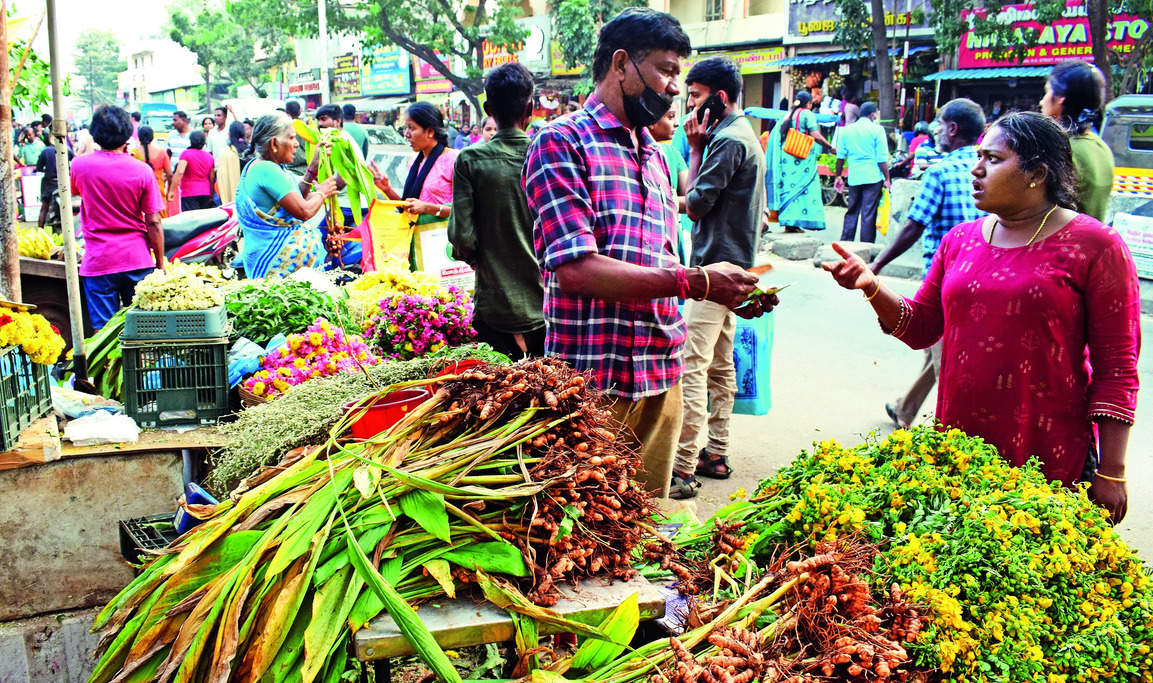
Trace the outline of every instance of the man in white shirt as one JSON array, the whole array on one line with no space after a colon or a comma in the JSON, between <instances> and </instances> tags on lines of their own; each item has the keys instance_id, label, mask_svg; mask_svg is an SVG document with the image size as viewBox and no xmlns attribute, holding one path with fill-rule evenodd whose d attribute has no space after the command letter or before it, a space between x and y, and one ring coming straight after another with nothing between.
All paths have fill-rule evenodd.
<instances>
[{"instance_id":1,"label":"man in white shirt","mask_svg":"<svg viewBox=\"0 0 1153 683\"><path fill-rule=\"evenodd\" d=\"M230 106L215 107L214 114L214 126L208 131L206 140L205 151L209 152L214 158L218 157L219 152L223 151L229 143L228 125L229 117L231 110ZM235 114L231 116L235 121Z\"/></svg>"},{"instance_id":2,"label":"man in white shirt","mask_svg":"<svg viewBox=\"0 0 1153 683\"><path fill-rule=\"evenodd\" d=\"M190 139L191 129L187 115L184 111L179 110L173 113L173 122L174 130L169 132L167 139L167 150L170 160L170 171L174 172L183 151L189 148L191 144Z\"/></svg>"}]
</instances>

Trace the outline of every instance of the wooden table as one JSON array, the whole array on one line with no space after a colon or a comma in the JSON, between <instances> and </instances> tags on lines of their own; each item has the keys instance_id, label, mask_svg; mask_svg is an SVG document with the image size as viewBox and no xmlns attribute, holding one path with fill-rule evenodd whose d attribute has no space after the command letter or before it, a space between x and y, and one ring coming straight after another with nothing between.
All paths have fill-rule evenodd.
<instances>
[{"instance_id":1,"label":"wooden table","mask_svg":"<svg viewBox=\"0 0 1153 683\"><path fill-rule=\"evenodd\" d=\"M515 628L507 612L488 602L446 598L435 603L421 606L418 614L442 648L453 649L514 640ZM568 619L590 625L598 625L619 605L633 593L637 594L641 621L657 619L664 615L665 600L656 587L638 574L628 582L615 582L608 586L599 581L585 581L579 589L568 585L560 587L562 597L552 609ZM387 612L383 613L353 636L355 655L359 661L385 661L389 658L416 654L413 649ZM547 624L539 624L541 635L556 633L560 630Z\"/></svg>"},{"instance_id":2,"label":"wooden table","mask_svg":"<svg viewBox=\"0 0 1153 683\"><path fill-rule=\"evenodd\" d=\"M183 432L150 429L142 431L136 443L106 444L78 447L62 441L56 418L51 414L34 422L23 432L12 450L0 453L0 471L38 465L62 459L107 455L123 455L187 450L204 451L225 446L225 439L216 427L199 427Z\"/></svg>"}]
</instances>

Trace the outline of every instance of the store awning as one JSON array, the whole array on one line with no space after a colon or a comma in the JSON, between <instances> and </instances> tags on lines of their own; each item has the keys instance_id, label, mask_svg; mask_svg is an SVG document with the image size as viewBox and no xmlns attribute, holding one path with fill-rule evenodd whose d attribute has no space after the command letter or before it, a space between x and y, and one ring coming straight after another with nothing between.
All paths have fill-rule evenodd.
<instances>
[{"instance_id":1,"label":"store awning","mask_svg":"<svg viewBox=\"0 0 1153 683\"><path fill-rule=\"evenodd\" d=\"M404 104L412 101L412 95L401 95L403 96L385 97L370 97L335 101L334 103L341 105L348 104L352 104L358 112L373 112L389 110L398 105Z\"/></svg>"},{"instance_id":2,"label":"store awning","mask_svg":"<svg viewBox=\"0 0 1153 683\"><path fill-rule=\"evenodd\" d=\"M818 53L798 55L780 60L774 63L779 66L821 64L854 61L867 58L869 54L867 51L854 52ZM909 54L911 55L931 49L928 45L910 47ZM904 48L891 48L889 52L890 56L901 56Z\"/></svg>"},{"instance_id":3,"label":"store awning","mask_svg":"<svg viewBox=\"0 0 1153 683\"><path fill-rule=\"evenodd\" d=\"M1048 75L1052 67L1048 66L1015 66L1013 67L997 67L947 70L930 74L925 77L925 81L950 80L975 80L1005 78L1041 78Z\"/></svg>"}]
</instances>

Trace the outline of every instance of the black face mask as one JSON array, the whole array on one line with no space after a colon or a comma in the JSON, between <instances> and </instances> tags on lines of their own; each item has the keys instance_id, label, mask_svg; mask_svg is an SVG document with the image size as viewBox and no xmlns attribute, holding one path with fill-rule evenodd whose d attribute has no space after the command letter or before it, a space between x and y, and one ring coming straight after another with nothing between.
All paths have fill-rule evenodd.
<instances>
[{"instance_id":1,"label":"black face mask","mask_svg":"<svg viewBox=\"0 0 1153 683\"><path fill-rule=\"evenodd\" d=\"M620 86L622 94L622 102L625 113L631 125L635 128L647 127L659 121L667 112L672 104L672 97L666 94L658 93L648 85L635 62L629 57L645 87L640 96L628 95L623 91L623 82Z\"/></svg>"}]
</instances>

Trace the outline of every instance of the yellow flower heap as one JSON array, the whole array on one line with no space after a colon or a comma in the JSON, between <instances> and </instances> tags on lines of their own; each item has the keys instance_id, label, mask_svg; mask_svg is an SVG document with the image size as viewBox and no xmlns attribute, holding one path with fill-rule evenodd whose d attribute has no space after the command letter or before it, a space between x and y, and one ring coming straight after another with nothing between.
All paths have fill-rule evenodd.
<instances>
[{"instance_id":1,"label":"yellow flower heap","mask_svg":"<svg viewBox=\"0 0 1153 683\"><path fill-rule=\"evenodd\" d=\"M379 312L379 302L394 295L415 294L425 296L435 296L441 289L436 278L426 273L409 271L407 264L394 259L388 259L373 272L367 273L344 287L348 297L347 304L350 313L355 321L363 328L368 322L370 318Z\"/></svg>"},{"instance_id":2,"label":"yellow flower heap","mask_svg":"<svg viewBox=\"0 0 1153 683\"><path fill-rule=\"evenodd\" d=\"M12 346L19 346L33 362L48 365L55 364L65 346L65 342L54 326L41 315L0 306L0 349Z\"/></svg>"},{"instance_id":3,"label":"yellow flower heap","mask_svg":"<svg viewBox=\"0 0 1153 683\"><path fill-rule=\"evenodd\" d=\"M764 483L750 502L729 506L750 527L764 530L747 551L753 560L763 567L782 543L793 544L859 534L881 546L875 564L877 589L899 581L910 601L924 605L929 620L911 654L921 666L938 669L946 680L1069 683L1076 681L1153 681L1153 590L1139 557L1124 544L1084 489L1073 491L1047 483L1034 462L1022 468L1010 467L989 444L959 431L897 430L885 441L871 441L850 450L827 440Z\"/></svg>"}]
</instances>

